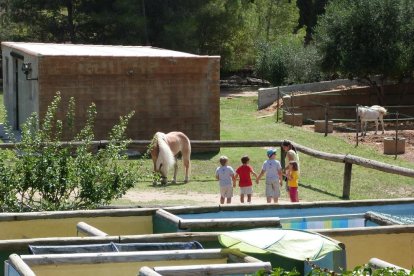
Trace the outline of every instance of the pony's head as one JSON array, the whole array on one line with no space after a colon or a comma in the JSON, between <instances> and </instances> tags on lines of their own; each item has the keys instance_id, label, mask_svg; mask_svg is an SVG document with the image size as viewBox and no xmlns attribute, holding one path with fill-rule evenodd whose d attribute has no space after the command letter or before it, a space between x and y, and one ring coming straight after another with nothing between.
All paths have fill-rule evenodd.
<instances>
[{"instance_id":1,"label":"pony's head","mask_svg":"<svg viewBox=\"0 0 414 276\"><path fill-rule=\"evenodd\" d=\"M358 116L362 117L364 113L365 113L368 108L367 106L358 106L357 110Z\"/></svg>"},{"instance_id":2,"label":"pony's head","mask_svg":"<svg viewBox=\"0 0 414 276\"><path fill-rule=\"evenodd\" d=\"M162 183L166 183L169 168L173 165L175 161L174 156L165 138L165 133L157 132L153 139L151 151L151 156L154 163L154 171L160 173L162 177Z\"/></svg>"}]
</instances>

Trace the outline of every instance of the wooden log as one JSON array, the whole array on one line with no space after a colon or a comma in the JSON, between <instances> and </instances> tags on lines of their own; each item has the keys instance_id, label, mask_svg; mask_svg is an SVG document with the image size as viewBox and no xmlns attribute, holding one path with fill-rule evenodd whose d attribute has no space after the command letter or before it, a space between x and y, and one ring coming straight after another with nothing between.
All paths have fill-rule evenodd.
<instances>
[{"instance_id":1,"label":"wooden log","mask_svg":"<svg viewBox=\"0 0 414 276\"><path fill-rule=\"evenodd\" d=\"M146 266L142 266L144 267L141 267L139 271L138 276L163 276L152 269Z\"/></svg>"},{"instance_id":2,"label":"wooden log","mask_svg":"<svg viewBox=\"0 0 414 276\"><path fill-rule=\"evenodd\" d=\"M206 206L188 207L184 206L168 207L162 209L164 210L174 214L185 214L200 213L204 213L219 212L221 209L221 205L215 205L217 206L212 205L214 206Z\"/></svg>"},{"instance_id":3,"label":"wooden log","mask_svg":"<svg viewBox=\"0 0 414 276\"><path fill-rule=\"evenodd\" d=\"M42 238L19 239L5 240L0 240L0 251L8 250L17 252L18 251L23 251L21 252L27 251L28 245L66 245L70 244L74 245L91 244L100 244L114 242L119 242L119 236L109 236L105 237L64 237Z\"/></svg>"},{"instance_id":4,"label":"wooden log","mask_svg":"<svg viewBox=\"0 0 414 276\"><path fill-rule=\"evenodd\" d=\"M294 143L293 143L298 151L313 157L334 162L338 162L343 163L343 162L355 164L365 167L374 169L389 173L401 175L409 177L414 177L414 170L410 169L387 164L351 155L335 154L328 153L316 150ZM214 140L210 141L202 140L192 140L191 143L193 147L203 148L226 147L281 147L282 141L275 140L265 141L224 141ZM151 141L147 140L135 140L131 141L131 145L149 145ZM15 146L15 144L0 144L0 147L4 147ZM100 145L105 145L108 141L94 141ZM68 143L73 146L75 143ZM62 145L66 144L62 141Z\"/></svg>"},{"instance_id":5,"label":"wooden log","mask_svg":"<svg viewBox=\"0 0 414 276\"><path fill-rule=\"evenodd\" d=\"M108 234L102 231L97 228L90 225L84 222L79 222L76 226L77 230L77 234L79 234L79 232L83 233L87 236L93 236L102 237L109 236Z\"/></svg>"},{"instance_id":6,"label":"wooden log","mask_svg":"<svg viewBox=\"0 0 414 276\"><path fill-rule=\"evenodd\" d=\"M344 162L359 165L363 167L374 169L385 172L390 173L406 176L410 177L414 177L414 170L412 169L405 168L396 166L389 164L384 163L373 160L363 158L356 156L350 155L346 155L344 159Z\"/></svg>"},{"instance_id":7,"label":"wooden log","mask_svg":"<svg viewBox=\"0 0 414 276\"><path fill-rule=\"evenodd\" d=\"M218 238L219 232L178 232L174 233L169 233L145 235L136 235L120 236L120 242L123 243L146 242L172 242L176 241L178 242L189 241L193 241L195 240L201 242L218 242Z\"/></svg>"},{"instance_id":8,"label":"wooden log","mask_svg":"<svg viewBox=\"0 0 414 276\"><path fill-rule=\"evenodd\" d=\"M189 250L170 250L152 251L118 252L84 253L60 254L38 255L21 255L21 259L28 265L42 265L65 264L87 264L108 263L112 262L114 263L152 261L175 260L185 260L189 259L193 260L202 259L218 259L227 258L229 254L221 249L193 249Z\"/></svg>"},{"instance_id":9,"label":"wooden log","mask_svg":"<svg viewBox=\"0 0 414 276\"><path fill-rule=\"evenodd\" d=\"M229 219L182 219L180 222L180 229L219 229L235 227L252 227L250 228L259 227L281 227L279 218L231 218Z\"/></svg>"},{"instance_id":10,"label":"wooden log","mask_svg":"<svg viewBox=\"0 0 414 276\"><path fill-rule=\"evenodd\" d=\"M410 273L410 270L403 268L393 264L389 263L377 258L371 258L368 263L369 267L376 269L387 268L392 268L396 270L402 270L408 274Z\"/></svg>"},{"instance_id":11,"label":"wooden log","mask_svg":"<svg viewBox=\"0 0 414 276\"><path fill-rule=\"evenodd\" d=\"M333 154L315 150L295 143L291 143L295 146L296 150L310 156L320 159L336 162L343 163L345 158L345 155L341 154Z\"/></svg>"},{"instance_id":12,"label":"wooden log","mask_svg":"<svg viewBox=\"0 0 414 276\"><path fill-rule=\"evenodd\" d=\"M342 198L345 199L349 199L350 197L351 182L352 174L352 163L345 163L344 173L343 184L343 193Z\"/></svg>"},{"instance_id":13,"label":"wooden log","mask_svg":"<svg viewBox=\"0 0 414 276\"><path fill-rule=\"evenodd\" d=\"M14 213L0 213L0 221L19 221L24 220L47 219L62 219L66 218L89 217L116 217L139 216L152 216L158 208L126 208L124 209L119 209L87 210L65 211L52 211L36 212Z\"/></svg>"},{"instance_id":14,"label":"wooden log","mask_svg":"<svg viewBox=\"0 0 414 276\"><path fill-rule=\"evenodd\" d=\"M176 224L178 228L180 225L180 221L181 221L180 217L177 216L173 214L162 209L160 209L156 211L156 215L162 217L167 220Z\"/></svg>"},{"instance_id":15,"label":"wooden log","mask_svg":"<svg viewBox=\"0 0 414 276\"><path fill-rule=\"evenodd\" d=\"M191 143L192 147L202 148L205 147L214 147L212 146L221 147L274 147L281 146L282 142L283 141L277 140L271 140L243 141L231 141L211 140L192 140Z\"/></svg>"},{"instance_id":16,"label":"wooden log","mask_svg":"<svg viewBox=\"0 0 414 276\"><path fill-rule=\"evenodd\" d=\"M364 214L365 219L369 220L377 224L382 226L387 225L403 225L405 224L401 222L377 213L369 211Z\"/></svg>"},{"instance_id":17,"label":"wooden log","mask_svg":"<svg viewBox=\"0 0 414 276\"><path fill-rule=\"evenodd\" d=\"M318 229L316 232L326 236L350 236L350 237L358 235L364 235L362 236L381 234L401 234L403 233L414 234L414 225L391 225L387 226L383 226L379 227L376 226L360 228L361 227L355 228L348 228L326 229Z\"/></svg>"},{"instance_id":18,"label":"wooden log","mask_svg":"<svg viewBox=\"0 0 414 276\"><path fill-rule=\"evenodd\" d=\"M272 268L270 262L259 262L257 263L247 263L225 264L198 265L174 266L154 267L154 270L159 273L163 276L173 276L177 275L184 276L192 276L215 275L243 275L257 272L259 270L264 270L270 273Z\"/></svg>"},{"instance_id":19,"label":"wooden log","mask_svg":"<svg viewBox=\"0 0 414 276\"><path fill-rule=\"evenodd\" d=\"M9 257L9 262L18 273L22 276L36 276L36 275L24 261L16 254L11 254Z\"/></svg>"}]
</instances>

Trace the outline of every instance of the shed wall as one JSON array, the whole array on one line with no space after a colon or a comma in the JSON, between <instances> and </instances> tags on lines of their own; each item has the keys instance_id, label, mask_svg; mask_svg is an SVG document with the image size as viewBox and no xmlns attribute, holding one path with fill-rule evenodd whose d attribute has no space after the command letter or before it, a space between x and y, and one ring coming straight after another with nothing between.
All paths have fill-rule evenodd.
<instances>
[{"instance_id":1,"label":"shed wall","mask_svg":"<svg viewBox=\"0 0 414 276\"><path fill-rule=\"evenodd\" d=\"M136 111L128 127L128 137L135 139L149 139L158 131L166 132L178 130L187 134L190 139L202 140L219 139L220 131L219 120L220 116L219 105L219 57L204 57L200 56L192 57L106 57L44 56L39 58L39 112L42 117L45 113L47 108L57 91L61 92L64 104L73 96L76 101L76 111L77 115L76 126L78 130L84 125L87 107L93 102L97 105L97 117L95 131L96 139L107 139L109 130L119 122L119 117L132 111ZM64 117L66 110L59 110L59 116Z\"/></svg>"}]
</instances>

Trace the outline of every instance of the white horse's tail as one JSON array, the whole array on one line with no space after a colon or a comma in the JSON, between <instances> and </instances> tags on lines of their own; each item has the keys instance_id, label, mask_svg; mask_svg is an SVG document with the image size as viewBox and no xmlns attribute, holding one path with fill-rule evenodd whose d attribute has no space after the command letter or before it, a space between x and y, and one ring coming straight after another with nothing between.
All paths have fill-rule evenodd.
<instances>
[{"instance_id":1,"label":"white horse's tail","mask_svg":"<svg viewBox=\"0 0 414 276\"><path fill-rule=\"evenodd\" d=\"M159 152L158 157L156 162L156 166L157 170L163 171L165 176L167 175L168 169L174 165L175 161L174 155L169 146L165 140L165 134L161 132L157 132L155 135L159 149Z\"/></svg>"}]
</instances>

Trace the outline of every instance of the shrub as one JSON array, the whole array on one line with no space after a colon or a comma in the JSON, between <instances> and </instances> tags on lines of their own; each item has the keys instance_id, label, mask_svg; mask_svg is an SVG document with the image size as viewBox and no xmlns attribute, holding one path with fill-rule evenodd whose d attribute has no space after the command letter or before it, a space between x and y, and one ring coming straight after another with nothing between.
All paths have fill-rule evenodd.
<instances>
[{"instance_id":1,"label":"shrub","mask_svg":"<svg viewBox=\"0 0 414 276\"><path fill-rule=\"evenodd\" d=\"M319 68L319 55L314 45L309 45L305 47L301 41L295 37L288 36L273 44L259 44L258 49L258 53L256 61L256 70L259 76L269 81L274 85L282 85L292 83L302 83L318 81L322 78Z\"/></svg>"},{"instance_id":2,"label":"shrub","mask_svg":"<svg viewBox=\"0 0 414 276\"><path fill-rule=\"evenodd\" d=\"M73 97L69 102L67 115L64 121L58 119L56 115L61 101L61 96L58 92L48 109L45 117L41 123L37 114L33 114L22 127L22 137L15 150L0 150L0 212L19 211L63 210L93 208L102 205L109 204L112 200L120 197L135 184L130 165L121 162L127 157L121 154L126 148L129 142L124 138L127 124L133 113L120 118L120 123L111 129L108 146L93 154L92 142L94 137L93 128L96 115L96 109L93 103L88 109L88 114L86 123L83 129L75 136L71 142L83 142L77 147L69 147L61 144L63 129L73 130L75 103Z\"/></svg>"}]
</instances>

